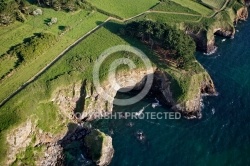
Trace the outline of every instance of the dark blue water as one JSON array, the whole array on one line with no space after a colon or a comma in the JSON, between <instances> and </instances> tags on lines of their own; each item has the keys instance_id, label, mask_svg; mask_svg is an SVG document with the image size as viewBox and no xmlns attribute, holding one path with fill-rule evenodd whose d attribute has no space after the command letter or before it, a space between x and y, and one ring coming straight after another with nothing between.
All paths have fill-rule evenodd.
<instances>
[{"instance_id":1,"label":"dark blue water","mask_svg":"<svg viewBox=\"0 0 250 166\"><path fill-rule=\"evenodd\" d=\"M208 97L204 98L203 118L199 120L104 120L96 122L95 126L108 134L111 129L115 133L112 135L115 152L111 165L127 166L134 165L148 166L157 165L219 165L250 165L250 32L250 22L245 22L237 27L239 31L233 40L229 39L222 43L222 38L217 38L218 51L214 54L210 56L206 56L201 53L197 53L197 58L200 62L208 71L213 79L220 96L214 97ZM115 111L130 111L135 112L155 101L151 99L146 99L134 105L127 107L115 107ZM138 141L135 134L138 130L142 130L145 134L146 138L144 142ZM171 111L158 107L154 109L150 106L145 109L146 112L155 111ZM130 127L126 125L132 121L134 125Z\"/></svg>"}]
</instances>

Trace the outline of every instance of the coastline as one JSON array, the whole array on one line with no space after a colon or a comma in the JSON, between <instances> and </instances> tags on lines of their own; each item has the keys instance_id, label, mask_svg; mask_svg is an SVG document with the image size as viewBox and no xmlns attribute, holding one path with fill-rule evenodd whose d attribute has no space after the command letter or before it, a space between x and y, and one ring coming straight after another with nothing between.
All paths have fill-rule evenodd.
<instances>
[{"instance_id":1,"label":"coastline","mask_svg":"<svg viewBox=\"0 0 250 166\"><path fill-rule=\"evenodd\" d=\"M201 106L200 102L204 96L209 95L217 95L213 82L209 75L205 72L205 77L202 76L202 78L199 83L200 87L198 87L199 91L192 100L188 100L183 102L179 102L174 99L172 95L171 86L167 85L163 85L164 82L168 82L172 79L168 74L163 71L165 70L158 70L156 68L154 72L157 72L155 79L162 81L159 83L154 85L153 87L157 87L159 90L160 85L162 90L160 91L162 98L161 102L168 107L172 107L172 109L183 113L184 116L188 119L192 119L201 118ZM92 103L84 104L84 110L99 110L111 112L113 108L112 104L107 106L105 102L100 99L96 100L96 92L91 92L90 87L93 85L87 85L85 88L82 82L76 84L73 88L76 92L74 96L67 96L67 94L58 94L61 95L65 95L63 98L67 99L58 103L62 103L65 102L65 108L60 108L60 104L58 107L63 111L68 110L66 109L72 110L72 107L76 107L76 101L80 100L82 97L86 99L91 99ZM230 31L226 30L224 32L223 27L218 30L217 28L215 33L219 31L219 35L230 38L235 35L235 29ZM216 51L217 47L215 45L215 39L208 39L207 47L208 55ZM136 83L140 85L135 89L139 89L144 84L143 79L146 75L139 74L140 81ZM74 116L75 115L65 113L69 119L74 122L79 123ZM81 91L82 88L86 89L87 93L83 96L77 92ZM246 14L243 18L242 20L246 21L247 17ZM143 71L137 72L133 74L136 74L140 73L144 73ZM53 102L58 102L58 100L53 98ZM72 85L68 89L72 90ZM112 92L114 96L117 92ZM61 154L59 158L63 158ZM80 121L85 118L87 117L83 117ZM156 89L152 90L156 92ZM236 19L237 21L241 19ZM157 94L160 92L158 90ZM94 120L90 118L89 120ZM112 160L109 158L110 162ZM60 160L59 164L62 161ZM126 87L126 85L123 86ZM62 91L62 89L59 90ZM75 140L70 140L73 141Z\"/></svg>"}]
</instances>

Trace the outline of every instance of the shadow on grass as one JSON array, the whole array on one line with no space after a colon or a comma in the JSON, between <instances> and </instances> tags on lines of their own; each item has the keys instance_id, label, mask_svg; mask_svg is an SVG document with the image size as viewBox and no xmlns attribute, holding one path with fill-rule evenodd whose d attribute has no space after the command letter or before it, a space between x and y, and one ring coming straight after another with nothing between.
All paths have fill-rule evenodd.
<instances>
[{"instance_id":1,"label":"shadow on grass","mask_svg":"<svg viewBox=\"0 0 250 166\"><path fill-rule=\"evenodd\" d=\"M44 20L44 24L47 25L48 25L49 22L51 22L51 18L47 18Z\"/></svg>"}]
</instances>

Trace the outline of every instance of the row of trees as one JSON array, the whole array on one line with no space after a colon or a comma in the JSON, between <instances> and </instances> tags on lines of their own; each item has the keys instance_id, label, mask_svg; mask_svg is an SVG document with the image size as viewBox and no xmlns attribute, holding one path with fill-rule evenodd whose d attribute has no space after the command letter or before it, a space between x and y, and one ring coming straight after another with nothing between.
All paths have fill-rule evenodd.
<instances>
[{"instance_id":1,"label":"row of trees","mask_svg":"<svg viewBox=\"0 0 250 166\"><path fill-rule=\"evenodd\" d=\"M36 2L38 6L47 7L54 8L52 9L59 10L72 11L73 11L77 10L82 3L82 1L80 0L75 1L77 0L37 0Z\"/></svg>"},{"instance_id":2,"label":"row of trees","mask_svg":"<svg viewBox=\"0 0 250 166\"><path fill-rule=\"evenodd\" d=\"M36 58L36 57L41 55L57 41L56 36L50 33L39 33L29 38L24 42L11 48L7 53L8 54L13 56L17 56L19 60L17 66L24 61L25 62L29 61Z\"/></svg>"},{"instance_id":3,"label":"row of trees","mask_svg":"<svg viewBox=\"0 0 250 166\"><path fill-rule=\"evenodd\" d=\"M126 35L138 38L141 40L147 41L152 44L150 45L152 46L155 44L160 45L162 48L172 50L176 52L176 54L172 57L181 64L178 65L182 66L186 65L186 64L194 59L194 55L196 48L196 47L195 43L191 37L187 35L182 31L162 23L149 21L140 21L138 22L132 22L126 25L125 30Z\"/></svg>"}]
</instances>

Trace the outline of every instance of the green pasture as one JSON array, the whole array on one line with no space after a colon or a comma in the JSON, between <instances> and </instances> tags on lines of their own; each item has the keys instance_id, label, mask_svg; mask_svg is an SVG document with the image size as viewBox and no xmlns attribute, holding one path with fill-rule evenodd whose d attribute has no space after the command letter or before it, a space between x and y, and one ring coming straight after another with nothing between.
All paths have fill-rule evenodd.
<instances>
[{"instance_id":1,"label":"green pasture","mask_svg":"<svg viewBox=\"0 0 250 166\"><path fill-rule=\"evenodd\" d=\"M208 8L197 2L190 0L171 0L174 2L183 6L184 7L186 7L199 13L204 16L208 16L207 17L211 16L214 12L214 11Z\"/></svg>"},{"instance_id":2,"label":"green pasture","mask_svg":"<svg viewBox=\"0 0 250 166\"><path fill-rule=\"evenodd\" d=\"M135 0L137 1L131 0L86 0L96 7L110 13L114 14L123 18L127 18L132 17L148 10L159 2L158 0Z\"/></svg>"}]
</instances>

